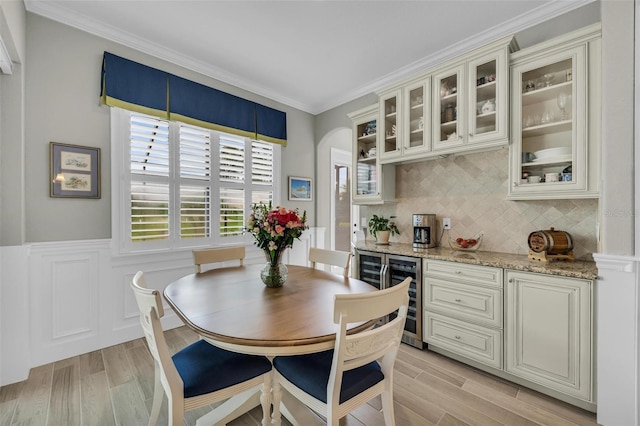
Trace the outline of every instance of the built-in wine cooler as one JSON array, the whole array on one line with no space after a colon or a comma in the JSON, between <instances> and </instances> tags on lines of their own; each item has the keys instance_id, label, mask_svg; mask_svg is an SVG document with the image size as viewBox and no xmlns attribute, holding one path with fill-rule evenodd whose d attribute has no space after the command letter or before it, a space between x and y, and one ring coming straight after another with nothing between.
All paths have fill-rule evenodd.
<instances>
[{"instance_id":1,"label":"built-in wine cooler","mask_svg":"<svg viewBox=\"0 0 640 426\"><path fill-rule=\"evenodd\" d=\"M402 341L418 348L423 348L422 331L422 287L421 258L393 255L357 250L357 264L358 278L378 288L388 288L400 284L407 276L412 278L409 291L410 299L408 313Z\"/></svg>"}]
</instances>

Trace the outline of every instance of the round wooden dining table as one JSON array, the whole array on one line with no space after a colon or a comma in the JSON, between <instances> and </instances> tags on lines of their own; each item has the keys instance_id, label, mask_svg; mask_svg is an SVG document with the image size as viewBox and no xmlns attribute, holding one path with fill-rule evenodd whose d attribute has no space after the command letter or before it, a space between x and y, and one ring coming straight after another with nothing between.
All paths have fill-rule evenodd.
<instances>
[{"instance_id":1,"label":"round wooden dining table","mask_svg":"<svg viewBox=\"0 0 640 426\"><path fill-rule=\"evenodd\" d=\"M164 291L165 299L185 324L213 344L237 352L272 356L311 353L333 348L337 326L333 321L334 295L339 294L372 292L378 289L362 281L309 267L288 265L288 278L281 288L267 288L260 279L260 271L263 265L247 265L236 267L215 269L202 273L185 276L169 284ZM355 331L373 325L357 323L349 326Z\"/></svg>"},{"instance_id":2,"label":"round wooden dining table","mask_svg":"<svg viewBox=\"0 0 640 426\"><path fill-rule=\"evenodd\" d=\"M333 348L338 325L333 323L334 295L340 294L373 292L378 290L364 281L302 266L288 265L288 278L281 288L267 288L259 277L263 265L246 265L237 267L214 269L202 273L188 275L170 283L164 290L165 299L186 325L212 344L235 352L264 355L271 357L279 355L294 355L317 352ZM225 424L260 403L260 392L253 391L237 395L198 420L197 424ZM280 425L279 412L299 424L311 425L317 422L317 418L291 396L283 392L280 410L274 410L275 419L263 419L263 424ZM350 324L350 332L372 327L376 321ZM262 390L262 399L268 391Z\"/></svg>"}]
</instances>

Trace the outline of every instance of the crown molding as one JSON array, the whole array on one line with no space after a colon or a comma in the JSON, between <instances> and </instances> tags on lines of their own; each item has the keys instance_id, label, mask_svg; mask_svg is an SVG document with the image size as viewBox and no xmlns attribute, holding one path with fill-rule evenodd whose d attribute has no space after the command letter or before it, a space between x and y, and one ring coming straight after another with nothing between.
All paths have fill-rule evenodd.
<instances>
[{"instance_id":1,"label":"crown molding","mask_svg":"<svg viewBox=\"0 0 640 426\"><path fill-rule=\"evenodd\" d=\"M452 45L435 53L398 69L353 91L347 93L333 102L322 105L316 108L318 114L358 98L383 89L454 58L503 37L515 34L526 29L591 3L598 0L577 0L575 1L556 1L546 4L505 22L496 27L491 28Z\"/></svg>"},{"instance_id":2,"label":"crown molding","mask_svg":"<svg viewBox=\"0 0 640 426\"><path fill-rule=\"evenodd\" d=\"M246 80L239 79L234 75L220 68L163 46L150 40L146 39L75 12L65 7L47 2L35 0L24 0L27 11L64 24L155 57L239 88L260 96L273 100L303 111L311 113L308 106L294 99L289 98Z\"/></svg>"},{"instance_id":3,"label":"crown molding","mask_svg":"<svg viewBox=\"0 0 640 426\"><path fill-rule=\"evenodd\" d=\"M513 34L593 2L597 0L553 1L545 4L522 15L459 42L346 93L342 96L323 104L306 104L282 95L245 79L240 79L224 70L213 65L164 47L154 42L105 24L73 11L63 6L44 1L32 0L23 0L27 11L48 18L150 55L258 95L311 114L316 115L361 97L380 90L420 72L502 37Z\"/></svg>"}]
</instances>

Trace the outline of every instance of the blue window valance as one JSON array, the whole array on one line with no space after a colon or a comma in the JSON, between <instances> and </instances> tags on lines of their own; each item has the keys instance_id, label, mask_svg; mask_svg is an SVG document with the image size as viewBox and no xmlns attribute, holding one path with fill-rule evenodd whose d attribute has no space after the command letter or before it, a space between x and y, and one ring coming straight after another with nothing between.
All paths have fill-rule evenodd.
<instances>
[{"instance_id":1,"label":"blue window valance","mask_svg":"<svg viewBox=\"0 0 640 426\"><path fill-rule=\"evenodd\" d=\"M286 113L162 71L104 52L102 71L102 81L101 100L102 104L144 113L162 118L189 123L200 126L255 139L286 145L287 141L286 126Z\"/></svg>"}]
</instances>

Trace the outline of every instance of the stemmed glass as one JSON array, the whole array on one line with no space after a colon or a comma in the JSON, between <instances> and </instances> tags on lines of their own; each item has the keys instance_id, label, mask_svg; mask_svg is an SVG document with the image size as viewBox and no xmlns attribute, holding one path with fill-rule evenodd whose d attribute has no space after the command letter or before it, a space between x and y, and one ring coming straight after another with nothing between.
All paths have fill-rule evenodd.
<instances>
[{"instance_id":1,"label":"stemmed glass","mask_svg":"<svg viewBox=\"0 0 640 426\"><path fill-rule=\"evenodd\" d=\"M560 116L561 120L565 120L568 118L565 109L567 105L568 98L566 93L562 92L560 92L557 97L557 104L561 112Z\"/></svg>"}]
</instances>

